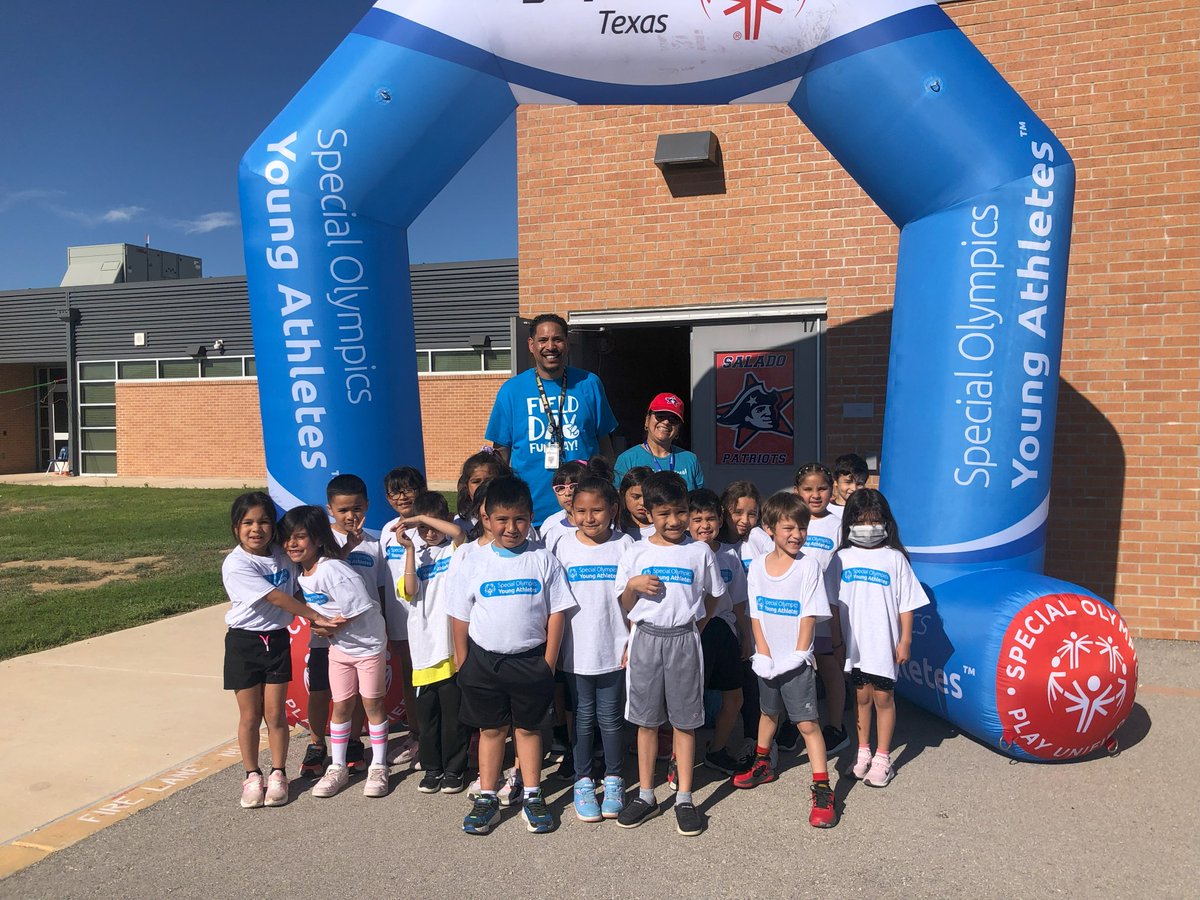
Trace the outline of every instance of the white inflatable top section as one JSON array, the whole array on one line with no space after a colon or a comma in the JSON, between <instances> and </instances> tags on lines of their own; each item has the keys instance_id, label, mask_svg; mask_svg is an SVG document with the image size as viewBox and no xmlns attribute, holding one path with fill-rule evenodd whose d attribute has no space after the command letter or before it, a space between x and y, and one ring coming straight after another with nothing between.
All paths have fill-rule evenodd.
<instances>
[{"instance_id":1,"label":"white inflatable top section","mask_svg":"<svg viewBox=\"0 0 1200 900\"><path fill-rule=\"evenodd\" d=\"M659 86L705 82L764 68L794 58L832 40L889 17L922 6L936 5L935 0L454 0L379 0L375 7L494 54L522 102L565 102L560 98L539 90L521 90L526 67L545 73L607 84ZM741 99L762 102L789 100L796 84L794 71L781 73L778 98L763 90Z\"/></svg>"}]
</instances>

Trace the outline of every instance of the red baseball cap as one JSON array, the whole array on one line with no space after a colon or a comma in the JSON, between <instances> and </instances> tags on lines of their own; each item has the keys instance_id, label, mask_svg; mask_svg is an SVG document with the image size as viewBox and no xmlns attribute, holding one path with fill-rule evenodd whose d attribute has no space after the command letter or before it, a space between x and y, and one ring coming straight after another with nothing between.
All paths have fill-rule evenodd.
<instances>
[{"instance_id":1,"label":"red baseball cap","mask_svg":"<svg viewBox=\"0 0 1200 900\"><path fill-rule=\"evenodd\" d=\"M648 410L650 413L661 412L671 413L679 417L682 422L684 415L684 403L678 396L668 392L664 392L655 396L650 403Z\"/></svg>"}]
</instances>

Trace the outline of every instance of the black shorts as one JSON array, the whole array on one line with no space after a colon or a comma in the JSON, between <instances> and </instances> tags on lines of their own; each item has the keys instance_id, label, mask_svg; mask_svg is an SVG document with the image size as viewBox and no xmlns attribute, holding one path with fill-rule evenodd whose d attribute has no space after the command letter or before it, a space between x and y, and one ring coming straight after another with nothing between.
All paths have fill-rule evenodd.
<instances>
[{"instance_id":1,"label":"black shorts","mask_svg":"<svg viewBox=\"0 0 1200 900\"><path fill-rule=\"evenodd\" d=\"M715 618L710 620L701 634L704 668L704 686L706 690L714 690L723 692L741 689L743 680L740 656L740 646L738 638L725 620Z\"/></svg>"},{"instance_id":2,"label":"black shorts","mask_svg":"<svg viewBox=\"0 0 1200 900\"><path fill-rule=\"evenodd\" d=\"M291 681L292 673L290 650L290 635L286 628L265 632L250 631L245 629L229 628L225 637L224 676L224 689L237 691L265 684L285 684Z\"/></svg>"},{"instance_id":3,"label":"black shorts","mask_svg":"<svg viewBox=\"0 0 1200 900\"><path fill-rule=\"evenodd\" d=\"M492 653L469 640L467 658L457 676L461 692L460 721L471 728L490 729L512 726L531 731L540 729L553 703L555 679L545 660L545 644L517 654Z\"/></svg>"},{"instance_id":4,"label":"black shorts","mask_svg":"<svg viewBox=\"0 0 1200 900\"><path fill-rule=\"evenodd\" d=\"M896 685L896 681L886 677L863 672L857 668L853 668L851 672L851 682L856 688L859 687L869 685L877 689L890 692L894 692Z\"/></svg>"},{"instance_id":5,"label":"black shorts","mask_svg":"<svg viewBox=\"0 0 1200 900\"><path fill-rule=\"evenodd\" d=\"M308 693L327 691L331 690L329 678L329 647L309 647L306 676L307 684Z\"/></svg>"}]
</instances>

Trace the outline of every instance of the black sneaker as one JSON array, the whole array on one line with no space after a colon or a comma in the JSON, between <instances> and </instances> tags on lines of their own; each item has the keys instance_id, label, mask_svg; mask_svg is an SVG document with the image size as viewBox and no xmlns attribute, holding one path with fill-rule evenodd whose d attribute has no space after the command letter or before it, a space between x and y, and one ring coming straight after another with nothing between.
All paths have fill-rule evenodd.
<instances>
[{"instance_id":1,"label":"black sneaker","mask_svg":"<svg viewBox=\"0 0 1200 900\"><path fill-rule=\"evenodd\" d=\"M572 757L569 753L563 759L555 771L555 777L560 779L569 781L573 783L576 779L576 775Z\"/></svg>"},{"instance_id":2,"label":"black sneaker","mask_svg":"<svg viewBox=\"0 0 1200 900\"><path fill-rule=\"evenodd\" d=\"M624 828L634 828L656 815L660 811L657 803L648 803L639 796L624 806L617 818L617 825Z\"/></svg>"},{"instance_id":3,"label":"black sneaker","mask_svg":"<svg viewBox=\"0 0 1200 900\"><path fill-rule=\"evenodd\" d=\"M441 793L446 794L454 794L462 792L466 787L466 782L464 774L448 772L441 776Z\"/></svg>"},{"instance_id":4,"label":"black sneaker","mask_svg":"<svg viewBox=\"0 0 1200 900\"><path fill-rule=\"evenodd\" d=\"M678 803L674 804L677 823L677 829L680 834L686 836L692 836L699 835L704 829L703 817L692 803Z\"/></svg>"},{"instance_id":5,"label":"black sneaker","mask_svg":"<svg viewBox=\"0 0 1200 900\"><path fill-rule=\"evenodd\" d=\"M443 788L443 783L444 777L442 773L427 771L423 775L418 785L419 792L427 794L431 794L436 793Z\"/></svg>"},{"instance_id":6,"label":"black sneaker","mask_svg":"<svg viewBox=\"0 0 1200 900\"><path fill-rule=\"evenodd\" d=\"M847 730L844 726L840 729L836 729L828 725L822 728L822 734L826 747L826 753L831 755L838 752L846 747L849 742L849 738Z\"/></svg>"},{"instance_id":7,"label":"black sneaker","mask_svg":"<svg viewBox=\"0 0 1200 900\"><path fill-rule=\"evenodd\" d=\"M789 721L785 721L779 727L776 739L776 743L780 750L787 752L795 751L800 742L801 736L799 730L795 724Z\"/></svg>"},{"instance_id":8,"label":"black sneaker","mask_svg":"<svg viewBox=\"0 0 1200 900\"><path fill-rule=\"evenodd\" d=\"M305 755L300 767L300 776L320 776L323 771L327 757L327 750L324 744L310 743L306 749Z\"/></svg>"},{"instance_id":9,"label":"black sneaker","mask_svg":"<svg viewBox=\"0 0 1200 900\"><path fill-rule=\"evenodd\" d=\"M368 767L364 757L365 753L365 749L361 740L355 739L349 739L347 747L347 767L351 774L360 774L365 773Z\"/></svg>"},{"instance_id":10,"label":"black sneaker","mask_svg":"<svg viewBox=\"0 0 1200 900\"><path fill-rule=\"evenodd\" d=\"M723 748L718 750L707 753L704 759L704 765L728 775L732 775L741 770L739 763L726 749Z\"/></svg>"}]
</instances>

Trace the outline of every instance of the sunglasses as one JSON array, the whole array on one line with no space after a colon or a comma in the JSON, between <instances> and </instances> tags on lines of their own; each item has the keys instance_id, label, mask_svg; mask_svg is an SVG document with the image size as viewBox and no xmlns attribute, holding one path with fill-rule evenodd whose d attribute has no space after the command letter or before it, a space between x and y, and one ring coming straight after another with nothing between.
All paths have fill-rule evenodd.
<instances>
[{"instance_id":1,"label":"sunglasses","mask_svg":"<svg viewBox=\"0 0 1200 900\"><path fill-rule=\"evenodd\" d=\"M658 411L651 413L657 421L675 425L682 425L682 420L673 413Z\"/></svg>"},{"instance_id":2,"label":"sunglasses","mask_svg":"<svg viewBox=\"0 0 1200 900\"><path fill-rule=\"evenodd\" d=\"M560 495L574 492L577 487L578 482L572 482L567 484L555 485L553 486L553 490L556 494Z\"/></svg>"}]
</instances>

